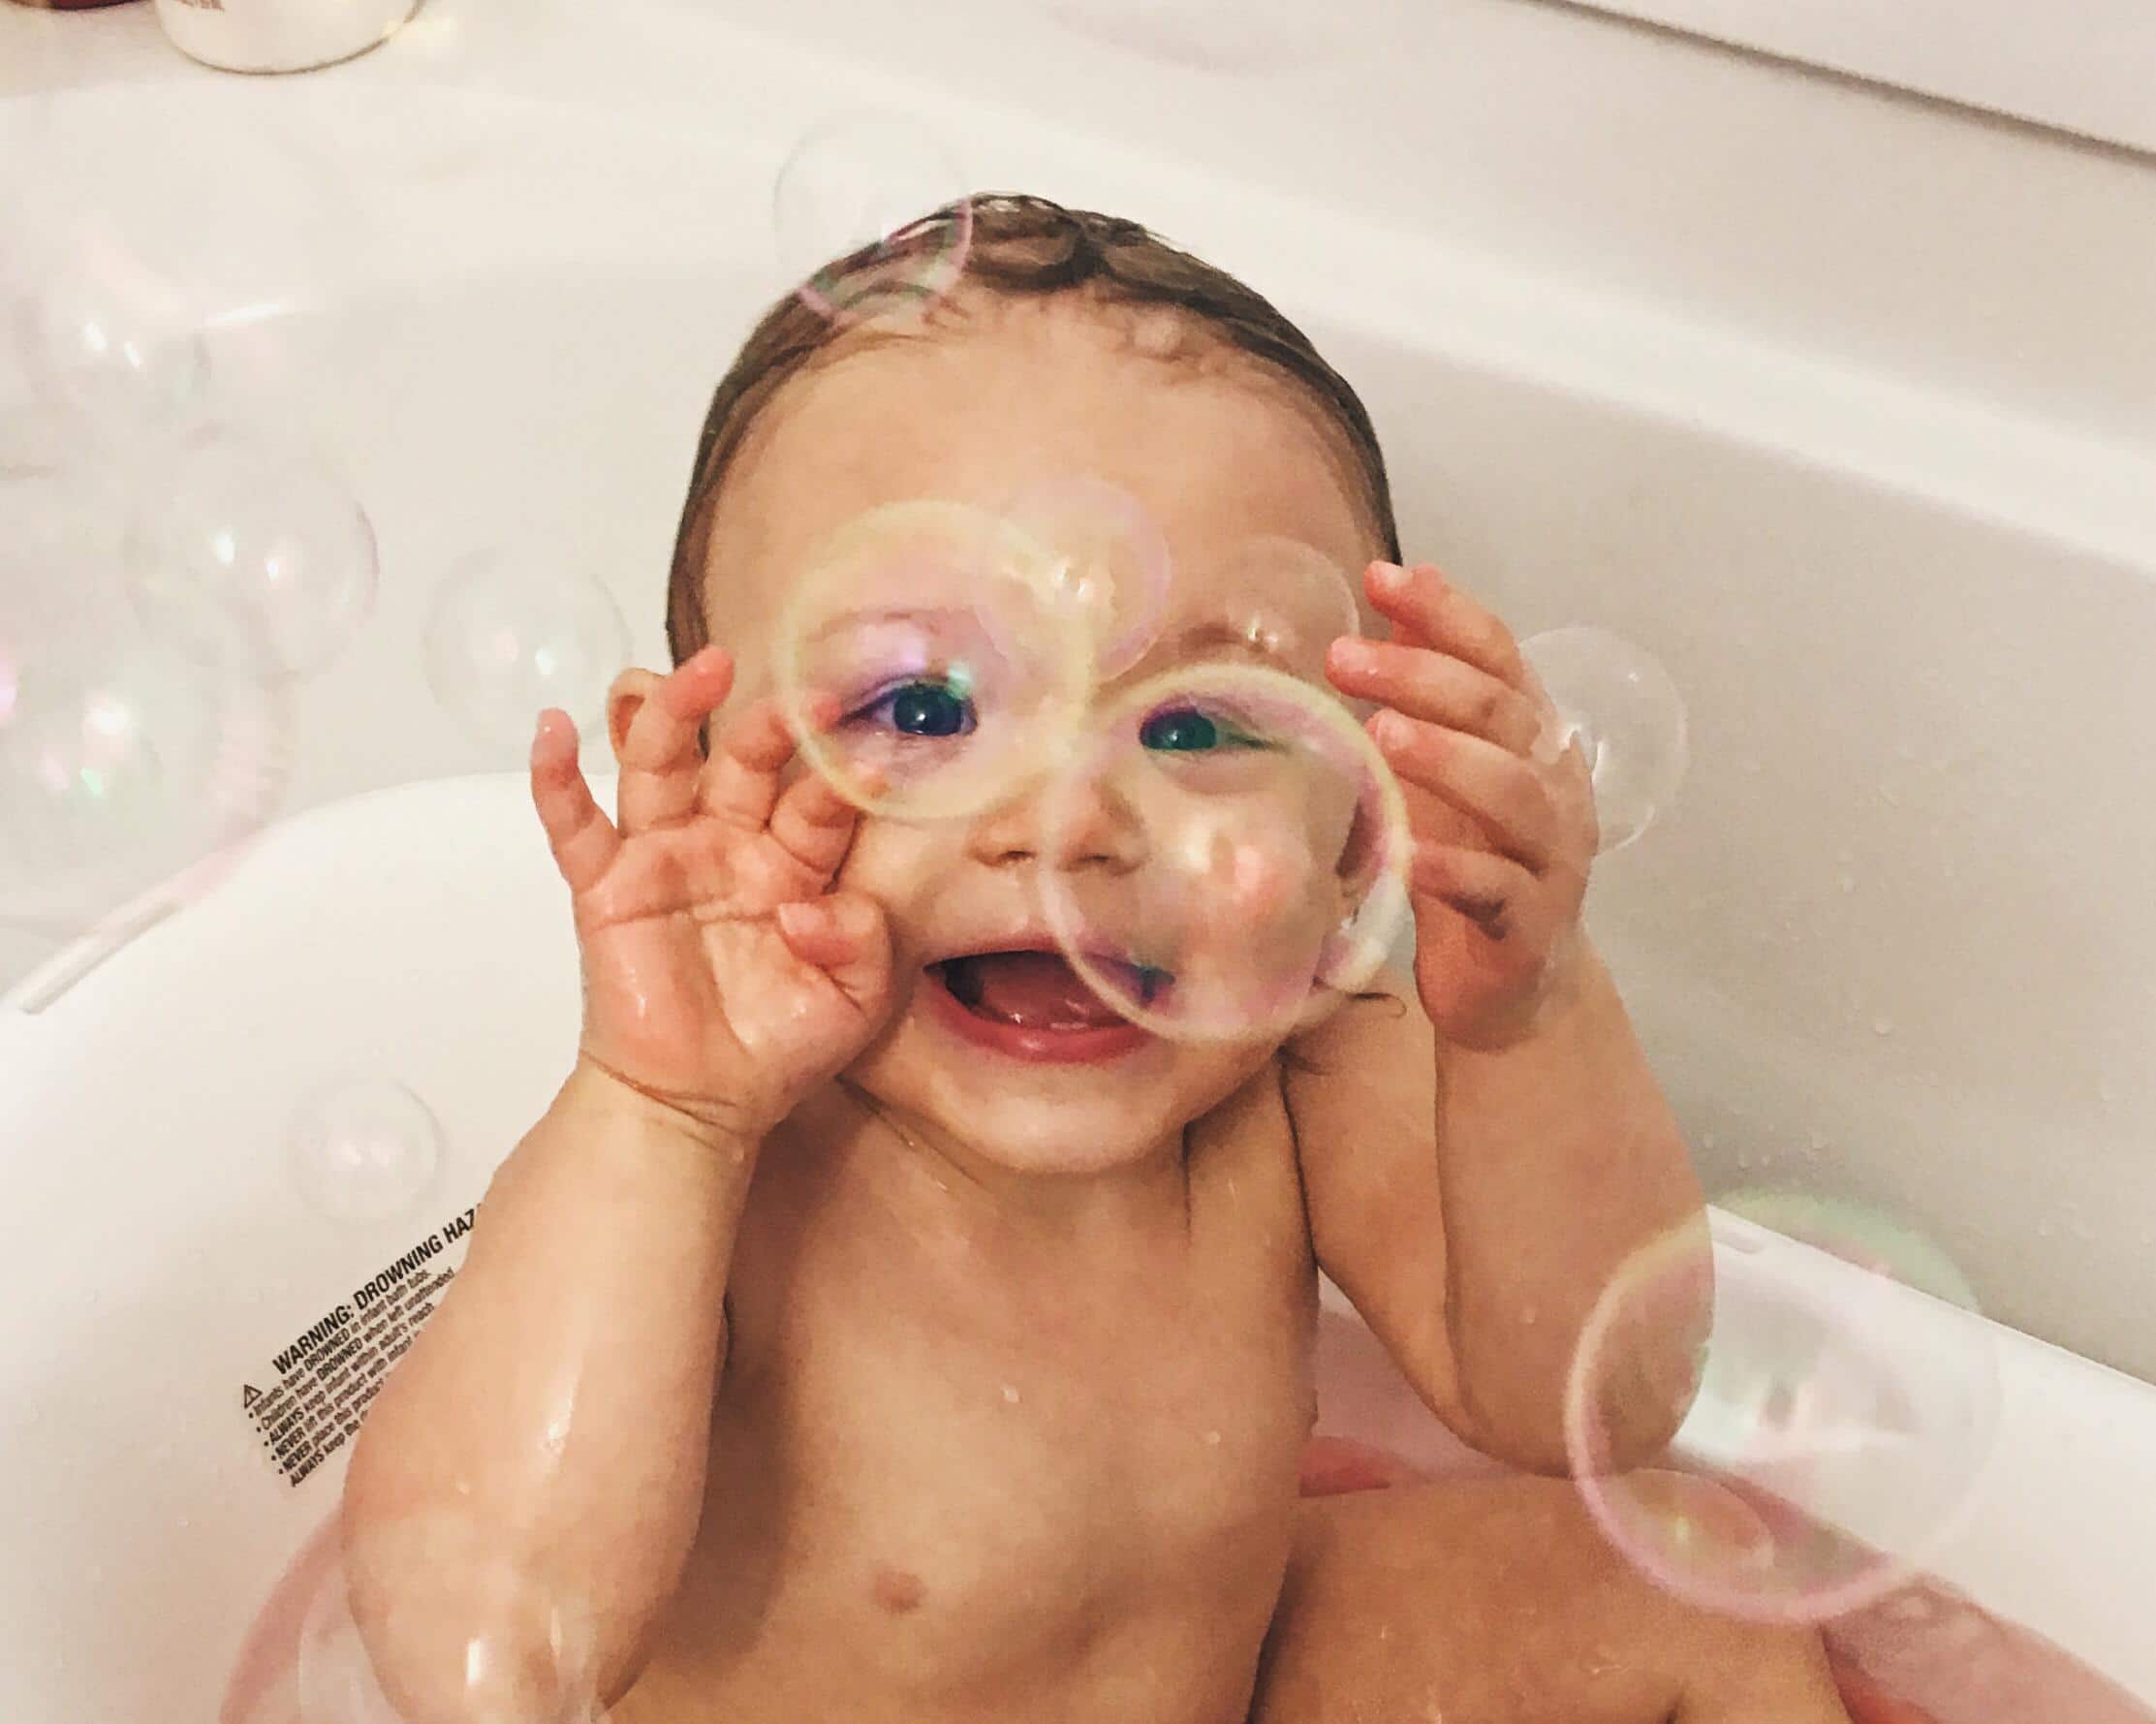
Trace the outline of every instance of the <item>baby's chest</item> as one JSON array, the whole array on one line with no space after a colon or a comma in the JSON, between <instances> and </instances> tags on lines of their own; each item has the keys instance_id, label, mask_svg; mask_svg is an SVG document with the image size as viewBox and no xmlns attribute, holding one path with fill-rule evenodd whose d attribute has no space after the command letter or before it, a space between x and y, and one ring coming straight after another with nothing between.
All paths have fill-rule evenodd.
<instances>
[{"instance_id":1,"label":"baby's chest","mask_svg":"<svg viewBox=\"0 0 2156 1724\"><path fill-rule=\"evenodd\" d=\"M1171 1309L1138 1307L1095 1324L1026 1336L995 1324L974 1326L894 1301L827 1316L813 1345L799 1349L786 1397L786 1435L805 1483L782 1536L790 1565L819 1576L815 1590L860 1603L868 1631L881 1619L904 1619L914 1646L936 1646L941 1622L967 1645L1036 1646L1194 1598L1219 1597L1242 1579L1263 1586L1284 1551L1294 1505L1297 1460L1312 1416L1309 1331L1297 1291L1285 1281L1267 1290L1240 1287Z\"/></svg>"}]
</instances>

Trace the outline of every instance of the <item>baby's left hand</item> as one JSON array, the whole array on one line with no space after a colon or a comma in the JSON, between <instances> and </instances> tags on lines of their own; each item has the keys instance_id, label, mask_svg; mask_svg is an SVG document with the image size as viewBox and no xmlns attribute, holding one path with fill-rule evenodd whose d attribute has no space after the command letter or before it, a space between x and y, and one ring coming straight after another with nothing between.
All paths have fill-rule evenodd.
<instances>
[{"instance_id":1,"label":"baby's left hand","mask_svg":"<svg viewBox=\"0 0 2156 1724\"><path fill-rule=\"evenodd\" d=\"M1579 917L1590 866L1599 845L1588 766L1576 746L1551 759L1556 715L1504 622L1424 564L1411 570L1373 562L1364 577L1371 603L1391 624L1385 643L1343 636L1328 651L1328 675L1341 694L1380 704L1366 729L1403 785L1416 845L1410 887L1417 926L1416 979L1425 1011L1442 1039L1475 1049L1502 1049L1534 1031L1544 1003L1560 996L1579 955Z\"/></svg>"}]
</instances>

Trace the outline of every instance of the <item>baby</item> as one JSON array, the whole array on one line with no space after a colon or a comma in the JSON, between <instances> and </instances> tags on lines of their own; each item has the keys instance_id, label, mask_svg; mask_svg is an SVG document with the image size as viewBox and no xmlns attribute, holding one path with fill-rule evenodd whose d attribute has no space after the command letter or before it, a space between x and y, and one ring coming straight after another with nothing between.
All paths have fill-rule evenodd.
<instances>
[{"instance_id":1,"label":"baby","mask_svg":"<svg viewBox=\"0 0 2156 1724\"><path fill-rule=\"evenodd\" d=\"M1706 1247L1701 1196L1676 1129L1578 919L1596 834L1585 767L1539 746L1552 716L1504 623L1428 566L1401 567L1384 465L1362 405L1297 330L1256 294L1130 224L1017 197L938 213L818 280L845 319L790 298L766 317L716 395L683 520L669 605L672 673L627 672L609 697L618 811L595 805L565 716L543 717L530 761L534 802L572 897L585 987L579 1058L551 1108L500 1169L454 1288L371 1409L346 1483L341 1533L353 1612L386 1694L415 1723L557 1717L552 1686L572 1678L620 1724L1798 1724L1845 1718L1815 1636L1698 1614L1637 1579L1606 1550L1566 1480L1562 1385L1589 1309L1628 1255L1679 1229ZM1035 786L940 822L864 815L797 759L767 651L794 582L833 529L884 505L934 498L979 507L1075 473L1139 498L1164 532L1174 569L1149 647L1099 696L1182 664L1264 662L1372 712L1367 732L1405 788L1413 835L1414 982L1262 1039L1180 1039L1115 1022L1059 957L1041 912L1045 871L1150 867L1109 804L1050 834ZM1298 1502L1320 1269L1344 1289L1438 1418L1516 1474ZM1651 1459L1688 1404L1697 1330L1634 1335L1606 1399L1621 1465ZM1298 543L1356 579L1384 637L1339 636L1343 576L1275 595L1272 627L1236 630L1235 549L1256 537ZM928 736L967 723L963 689L933 688L846 719ZM962 276L923 306L908 298L969 238Z\"/></svg>"}]
</instances>

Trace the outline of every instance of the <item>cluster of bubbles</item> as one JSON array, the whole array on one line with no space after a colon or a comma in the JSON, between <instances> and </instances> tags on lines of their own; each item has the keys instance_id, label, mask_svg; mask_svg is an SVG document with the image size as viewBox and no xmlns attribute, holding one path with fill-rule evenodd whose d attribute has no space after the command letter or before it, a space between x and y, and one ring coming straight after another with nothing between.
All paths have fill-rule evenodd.
<instances>
[{"instance_id":1,"label":"cluster of bubbles","mask_svg":"<svg viewBox=\"0 0 2156 1724\"><path fill-rule=\"evenodd\" d=\"M1966 1281L1939 1247L1873 1208L1804 1192L1751 1189L1717 1200L1729 1222L1716 1251L1696 1229L1670 1235L1640 1250L1611 1280L1583 1330L1567 1388L1568 1454L1587 1505L1611 1545L1659 1586L1702 1608L1754 1620L1819 1621L1858 1609L1899 1587L1961 1521L1992 1447L1999 1395L1994 1340ZM1621 1441L1620 1409L1654 1401L1657 1338L1696 1328L1711 1312L1711 1324L1696 1363L1698 1391L1667 1455L1651 1468L1611 1470Z\"/></svg>"},{"instance_id":2,"label":"cluster of bubbles","mask_svg":"<svg viewBox=\"0 0 2156 1724\"><path fill-rule=\"evenodd\" d=\"M266 258L261 280L230 271L206 285L181 266L174 246L112 220L87 192L77 210L47 200L22 209L23 257L0 278L0 923L56 939L134 925L149 901L186 902L213 883L284 803L299 685L346 654L376 610L382 557L371 517L338 473L292 431L275 399L302 294L320 286L263 238L217 251ZM588 726L628 649L627 629L603 585L581 573L499 551L475 554L441 578L422 648L428 681L444 707L485 742L521 749L543 705L561 705ZM262 220L283 222L286 204L272 200Z\"/></svg>"}]
</instances>

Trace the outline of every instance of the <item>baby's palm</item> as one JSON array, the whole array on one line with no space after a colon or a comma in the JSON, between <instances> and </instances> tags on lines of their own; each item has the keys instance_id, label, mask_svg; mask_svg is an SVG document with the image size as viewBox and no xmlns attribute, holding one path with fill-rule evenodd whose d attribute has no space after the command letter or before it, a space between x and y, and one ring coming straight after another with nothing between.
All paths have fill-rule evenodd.
<instances>
[{"instance_id":1,"label":"baby's palm","mask_svg":"<svg viewBox=\"0 0 2156 1724\"><path fill-rule=\"evenodd\" d=\"M856 829L857 814L814 776L780 787L795 743L769 705L751 707L723 728L707 765L697 748L698 729L731 685L731 661L712 648L655 684L622 738L618 827L599 810L577 766L574 729L557 714L545 719L533 757L534 799L572 894L585 978L583 1053L620 1078L722 1130L760 1138L810 1088L841 1068L874 1033L890 1006L890 946L880 913L867 898L829 890Z\"/></svg>"}]
</instances>

